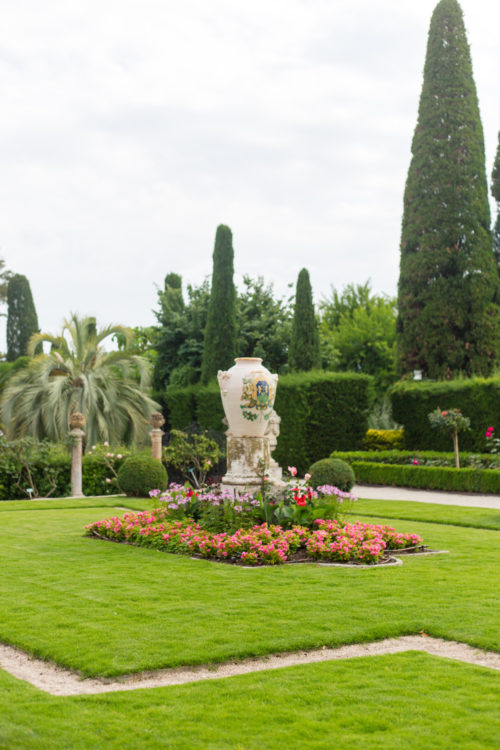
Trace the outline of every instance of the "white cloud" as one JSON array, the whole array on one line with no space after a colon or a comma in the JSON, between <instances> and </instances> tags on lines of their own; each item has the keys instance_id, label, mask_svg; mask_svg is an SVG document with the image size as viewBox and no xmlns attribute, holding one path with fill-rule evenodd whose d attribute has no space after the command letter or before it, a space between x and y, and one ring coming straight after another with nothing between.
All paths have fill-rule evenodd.
<instances>
[{"instance_id":1,"label":"white cloud","mask_svg":"<svg viewBox=\"0 0 500 750\"><path fill-rule=\"evenodd\" d=\"M216 225L226 222L234 232L236 274L262 275L284 294L302 266L310 270L316 298L338 286L371 278L375 290L396 293L402 200L422 78L427 32L435 0L382 0L376 4L363 0L258 0L249 5L238 0L188 0L183 3L156 0L39 2L29 0L4 7L0 38L0 84L3 98L0 134L2 228L0 254L13 270L29 276L42 328L55 331L71 310L96 314L101 323L153 324L156 288L171 269L183 274L184 281L198 283L209 273ZM500 124L497 37L500 9L486 0L462 0L486 137L488 173L494 156Z\"/></svg>"}]
</instances>

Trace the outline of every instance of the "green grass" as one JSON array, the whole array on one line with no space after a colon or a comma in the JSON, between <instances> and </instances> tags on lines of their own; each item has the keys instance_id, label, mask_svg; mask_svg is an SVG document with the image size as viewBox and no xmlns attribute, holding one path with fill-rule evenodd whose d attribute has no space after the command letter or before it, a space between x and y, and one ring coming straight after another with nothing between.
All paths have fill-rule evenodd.
<instances>
[{"instance_id":1,"label":"green grass","mask_svg":"<svg viewBox=\"0 0 500 750\"><path fill-rule=\"evenodd\" d=\"M481 750L498 747L500 732L498 709L500 674L488 670L415 653L374 657L296 667L182 686L84 697L56 698L44 694L0 672L0 747L9 749L66 748L73 750L104 748L136 749L161 748L217 750L281 750L285 748L337 749L389 750L410 747L414 750L448 750L455 747L461 750Z\"/></svg>"},{"instance_id":2,"label":"green grass","mask_svg":"<svg viewBox=\"0 0 500 750\"><path fill-rule=\"evenodd\" d=\"M152 507L152 500L148 499L133 498L124 496L111 497L107 496L100 496L100 497L70 498L62 498L30 500L0 501L0 512L24 511L55 510L83 508L113 508L118 506L134 510L141 510Z\"/></svg>"},{"instance_id":3,"label":"green grass","mask_svg":"<svg viewBox=\"0 0 500 750\"><path fill-rule=\"evenodd\" d=\"M140 670L219 661L290 650L363 641L424 631L432 635L456 639L478 646L500 649L498 586L499 547L497 531L415 522L392 522L398 530L419 532L433 548L450 550L450 554L425 557L408 557L401 568L353 569L327 568L315 565L270 567L249 570L83 537L84 524L114 514L110 508L77 508L58 511L18 511L1 513L0 538L0 640L89 675L116 675Z\"/></svg>"},{"instance_id":4,"label":"green grass","mask_svg":"<svg viewBox=\"0 0 500 750\"><path fill-rule=\"evenodd\" d=\"M450 550L448 555L405 558L403 567L348 570L307 565L247 570L83 537L84 524L119 513L115 505L141 509L150 501L125 498L87 498L78 500L0 503L0 640L88 675L109 676L176 665L208 663L282 651L364 641L420 632L500 651L497 511L378 501L359 501L356 511L365 513L367 520L387 521L401 531L419 532L432 547ZM303 666L184 686L73 698L53 698L0 671L0 748L214 748L256 749L277 748L401 748L494 748L500 743L498 713L499 673L417 653Z\"/></svg>"},{"instance_id":5,"label":"green grass","mask_svg":"<svg viewBox=\"0 0 500 750\"><path fill-rule=\"evenodd\" d=\"M500 530L500 510L490 509L405 501L390 501L367 499L360 498L353 506L348 515L363 515L367 517L419 521L469 527Z\"/></svg>"}]
</instances>

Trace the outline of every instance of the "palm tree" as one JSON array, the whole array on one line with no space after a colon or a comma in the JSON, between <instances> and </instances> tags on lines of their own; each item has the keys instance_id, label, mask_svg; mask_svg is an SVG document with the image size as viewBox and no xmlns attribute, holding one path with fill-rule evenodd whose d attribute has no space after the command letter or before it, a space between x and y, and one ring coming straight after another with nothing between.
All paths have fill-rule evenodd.
<instances>
[{"instance_id":1,"label":"palm tree","mask_svg":"<svg viewBox=\"0 0 500 750\"><path fill-rule=\"evenodd\" d=\"M95 317L80 318L73 313L65 322L60 337L44 333L34 334L30 339L28 352L32 359L28 366L12 376L5 387L0 407L2 420L9 437L33 436L39 439L46 438L53 441L62 441L68 433L68 422L70 414L77 411L83 413L86 418L87 443L92 444L101 441L135 443L145 440L148 427L147 418L160 407L146 394L150 383L150 364L146 359L132 353L129 349L133 339L133 331L122 326L109 326L98 332ZM103 349L102 342L114 333L125 337L125 350L108 352ZM34 354L42 346L42 342L51 342L51 353Z\"/></svg>"}]
</instances>

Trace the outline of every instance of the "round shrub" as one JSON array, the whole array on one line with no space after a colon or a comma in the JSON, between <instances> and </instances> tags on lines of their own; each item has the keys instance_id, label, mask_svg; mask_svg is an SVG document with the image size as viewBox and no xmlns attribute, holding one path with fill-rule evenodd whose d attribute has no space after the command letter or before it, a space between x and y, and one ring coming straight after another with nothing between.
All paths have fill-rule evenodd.
<instances>
[{"instance_id":1,"label":"round shrub","mask_svg":"<svg viewBox=\"0 0 500 750\"><path fill-rule=\"evenodd\" d=\"M355 476L352 467L346 462L340 459L332 458L326 458L316 462L310 467L308 472L311 476L311 483L314 488L324 485L331 485L335 486L342 491L350 491L355 482Z\"/></svg>"},{"instance_id":2,"label":"round shrub","mask_svg":"<svg viewBox=\"0 0 500 750\"><path fill-rule=\"evenodd\" d=\"M141 497L147 497L150 490L156 489L165 490L168 484L168 476L165 468L161 462L149 455L140 454L127 458L119 470L117 476L119 488L128 496Z\"/></svg>"}]
</instances>

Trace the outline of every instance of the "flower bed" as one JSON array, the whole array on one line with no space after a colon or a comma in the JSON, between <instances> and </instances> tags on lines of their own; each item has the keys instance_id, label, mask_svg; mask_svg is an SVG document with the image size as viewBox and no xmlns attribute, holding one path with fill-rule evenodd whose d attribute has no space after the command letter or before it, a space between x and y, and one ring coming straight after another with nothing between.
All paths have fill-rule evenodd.
<instances>
[{"instance_id":1,"label":"flower bed","mask_svg":"<svg viewBox=\"0 0 500 750\"><path fill-rule=\"evenodd\" d=\"M224 531L219 533L209 531L191 518L171 519L169 508L164 507L137 513L126 512L123 517L115 517L98 521L86 526L86 535L119 542L151 547L174 553L250 566L273 565L294 561L312 562L317 561L374 565L387 560L387 551L400 550L422 544L422 539L417 534L400 534L391 527L357 522L344 524L337 520L316 519L310 528L297 524L286 530L281 525L256 524L249 528L239 528L233 533Z\"/></svg>"}]
</instances>

